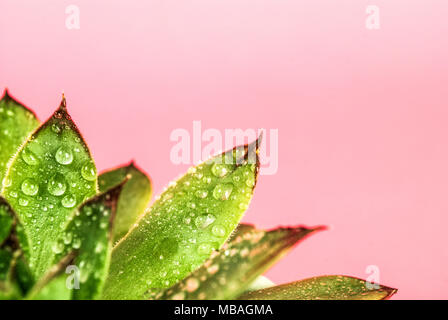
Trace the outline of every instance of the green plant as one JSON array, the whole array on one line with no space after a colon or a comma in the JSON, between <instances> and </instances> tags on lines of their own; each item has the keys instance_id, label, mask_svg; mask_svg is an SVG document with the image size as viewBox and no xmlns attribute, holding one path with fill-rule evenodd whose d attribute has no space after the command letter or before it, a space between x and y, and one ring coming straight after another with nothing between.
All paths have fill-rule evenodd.
<instances>
[{"instance_id":1,"label":"green plant","mask_svg":"<svg viewBox=\"0 0 448 320\"><path fill-rule=\"evenodd\" d=\"M149 177L132 163L97 176L95 165L86 144L67 111L65 99L51 117L41 125L33 113L14 99L6 91L0 103L0 178L2 182L0 204L0 297L6 299L237 299L281 298L285 299L386 299L397 290L383 286L369 290L363 280L342 276L331 276L315 278L277 287L266 288L266 280L260 277L270 266L302 239L325 228L290 227L265 231L239 222L250 203L258 174L258 140L249 145L239 146L188 170L186 174L168 187L148 210L152 189Z\"/></svg>"}]
</instances>

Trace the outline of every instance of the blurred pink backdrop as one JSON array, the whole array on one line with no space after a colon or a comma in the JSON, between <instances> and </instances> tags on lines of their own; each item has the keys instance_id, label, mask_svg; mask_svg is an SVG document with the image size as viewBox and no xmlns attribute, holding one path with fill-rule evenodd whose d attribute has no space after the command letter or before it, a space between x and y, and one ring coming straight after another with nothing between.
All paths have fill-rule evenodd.
<instances>
[{"instance_id":1,"label":"blurred pink backdrop","mask_svg":"<svg viewBox=\"0 0 448 320\"><path fill-rule=\"evenodd\" d=\"M187 169L170 162L170 133L178 127L192 131L192 121L201 119L203 128L277 128L279 132L279 169L276 175L260 177L255 196L244 220L265 228L291 224L328 225L330 229L305 240L266 275L278 283L324 274L346 274L366 278L365 267L376 264L380 270L380 283L400 289L395 298L430 299L448 298L448 200L448 110L447 106L448 60L448 3L441 0L369 0L314 1L280 0L100 1L0 0L0 89L8 87L11 94L36 111L41 120L45 120L59 104L62 90L66 94L69 109L89 144L100 170L135 159L152 177L156 194L171 180ZM366 7L371 4L379 6L381 22L379 31L365 29ZM80 7L80 30L67 30L65 8L71 3Z\"/></svg>"}]
</instances>

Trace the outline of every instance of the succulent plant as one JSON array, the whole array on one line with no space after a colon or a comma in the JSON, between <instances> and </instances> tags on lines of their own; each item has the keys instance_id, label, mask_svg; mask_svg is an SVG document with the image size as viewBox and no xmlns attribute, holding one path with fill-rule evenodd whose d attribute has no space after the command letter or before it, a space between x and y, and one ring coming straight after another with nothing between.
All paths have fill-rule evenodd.
<instances>
[{"instance_id":1,"label":"succulent plant","mask_svg":"<svg viewBox=\"0 0 448 320\"><path fill-rule=\"evenodd\" d=\"M385 299L396 293L395 289L379 285L369 289L366 281L346 276L324 276L275 287L261 275L274 263L300 241L325 228L298 226L265 231L239 222L250 203L257 180L259 167L258 155L259 139L248 145L238 146L188 170L186 174L168 186L148 209L152 191L150 178L133 163L106 172L98 176L94 162L87 146L67 110L65 98L51 117L41 125L33 112L14 99L6 91L0 102L0 176L1 186L0 209L0 298L5 299L312 299Z\"/></svg>"}]
</instances>

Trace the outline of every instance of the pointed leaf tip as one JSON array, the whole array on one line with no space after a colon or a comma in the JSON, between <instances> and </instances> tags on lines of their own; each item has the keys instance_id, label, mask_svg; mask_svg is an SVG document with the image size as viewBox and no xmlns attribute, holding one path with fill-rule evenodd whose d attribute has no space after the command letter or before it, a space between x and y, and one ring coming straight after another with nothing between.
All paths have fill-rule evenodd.
<instances>
[{"instance_id":1,"label":"pointed leaf tip","mask_svg":"<svg viewBox=\"0 0 448 320\"><path fill-rule=\"evenodd\" d=\"M338 275L332 275L328 276L320 276L259 290L246 293L238 299L245 300L263 300L267 299L272 300L383 300L388 299L397 292L397 289L391 288L386 286L378 285L371 287L367 281L354 277Z\"/></svg>"}]
</instances>

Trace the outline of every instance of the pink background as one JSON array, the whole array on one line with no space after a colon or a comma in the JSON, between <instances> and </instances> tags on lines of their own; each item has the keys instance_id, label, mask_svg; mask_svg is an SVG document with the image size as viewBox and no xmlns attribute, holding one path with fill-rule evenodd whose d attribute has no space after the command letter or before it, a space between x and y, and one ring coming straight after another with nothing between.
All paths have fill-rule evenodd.
<instances>
[{"instance_id":1,"label":"pink background","mask_svg":"<svg viewBox=\"0 0 448 320\"><path fill-rule=\"evenodd\" d=\"M62 90L66 93L69 109L88 142L101 170L135 159L152 177L157 195L169 181L187 169L170 163L170 132L182 127L192 132L192 120L202 120L202 128L279 128L279 169L276 175L261 177L251 206L244 219L265 228L288 224L329 225L330 229L306 240L267 274L278 283L323 274L347 274L366 278L365 267L376 264L380 269L380 282L400 289L395 298L448 298L447 202L448 182L447 102L448 64L448 4L442 0L381 0L361 1L286 0L96 1L46 1L0 0L0 90L7 86L12 94L34 109L43 120L58 106ZM68 30L65 26L65 6L75 4L81 8L81 30ZM369 31L365 27L367 4L380 6L381 30Z\"/></svg>"}]
</instances>

